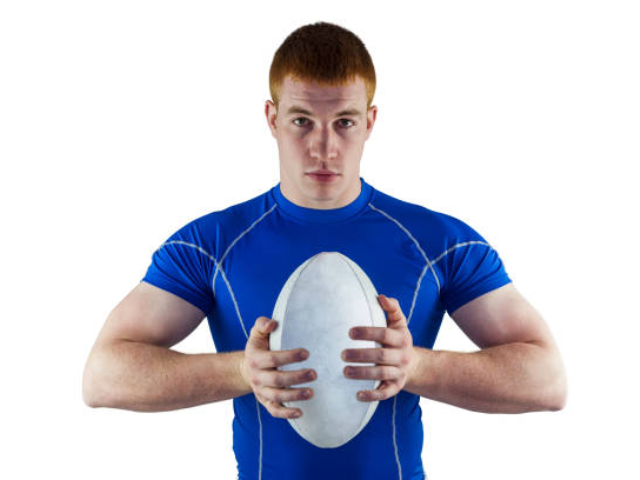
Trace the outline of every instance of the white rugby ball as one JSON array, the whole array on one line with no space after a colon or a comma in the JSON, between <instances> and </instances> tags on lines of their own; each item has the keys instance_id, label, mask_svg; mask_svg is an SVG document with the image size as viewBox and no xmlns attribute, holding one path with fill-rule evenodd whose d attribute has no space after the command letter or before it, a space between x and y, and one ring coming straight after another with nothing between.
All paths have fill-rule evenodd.
<instances>
[{"instance_id":1,"label":"white rugby ball","mask_svg":"<svg viewBox=\"0 0 640 480\"><path fill-rule=\"evenodd\" d=\"M292 363L278 367L282 371L313 369L317 372L316 380L291 386L291 388L311 388L314 392L312 399L282 403L289 408L299 408L304 414L298 419L286 419L299 435L311 443L322 448L336 448L350 441L365 427L377 408L378 401L361 401L356 398L357 391L376 389L381 381L346 378L344 368L348 363L342 360L341 353L344 349L382 347L378 342L367 340L354 340L349 337L349 330L355 326L387 327L385 312L378 303L376 290L365 272L353 261L338 252L321 252L309 258L292 273L284 285L276 302L272 318L277 321L277 327L270 335L270 347L271 351L303 348L309 351L309 357L306 361ZM352 362L353 366L373 366L373 363Z\"/></svg>"}]
</instances>

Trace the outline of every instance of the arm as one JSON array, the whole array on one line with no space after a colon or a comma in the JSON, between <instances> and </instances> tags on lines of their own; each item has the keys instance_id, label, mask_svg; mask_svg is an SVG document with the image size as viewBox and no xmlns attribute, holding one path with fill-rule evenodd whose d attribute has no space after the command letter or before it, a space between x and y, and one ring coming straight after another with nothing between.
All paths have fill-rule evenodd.
<instances>
[{"instance_id":1,"label":"arm","mask_svg":"<svg viewBox=\"0 0 640 480\"><path fill-rule=\"evenodd\" d=\"M456 310L451 316L470 339L483 350L467 353L429 350L414 346L413 367L404 390L429 398L471 410L489 413L520 413L534 411L562 409L566 402L567 380L560 354L548 327L541 316L520 294L511 283L479 297Z\"/></svg>"},{"instance_id":2,"label":"arm","mask_svg":"<svg viewBox=\"0 0 640 480\"><path fill-rule=\"evenodd\" d=\"M185 354L169 349L195 330L204 317L202 311L179 297L142 281L110 314L88 358L83 375L83 397L86 404L92 407L107 407L148 412L174 410L223 400L251 393L251 390L240 374L240 362L244 355L244 351L204 354Z\"/></svg>"}]
</instances>

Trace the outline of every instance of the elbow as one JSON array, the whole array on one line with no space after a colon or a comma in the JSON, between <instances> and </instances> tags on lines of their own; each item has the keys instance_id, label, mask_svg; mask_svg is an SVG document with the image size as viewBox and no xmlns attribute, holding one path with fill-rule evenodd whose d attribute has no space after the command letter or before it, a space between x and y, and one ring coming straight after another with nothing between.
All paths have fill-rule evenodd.
<instances>
[{"instance_id":1,"label":"elbow","mask_svg":"<svg viewBox=\"0 0 640 480\"><path fill-rule=\"evenodd\" d=\"M89 372L87 367L85 367L82 382L82 397L84 402L87 406L92 408L96 408L100 406L95 393L94 381Z\"/></svg>"},{"instance_id":2,"label":"elbow","mask_svg":"<svg viewBox=\"0 0 640 480\"><path fill-rule=\"evenodd\" d=\"M568 393L567 376L563 366L560 361L559 372L556 376L555 381L552 382L553 388L553 392L548 403L548 411L559 411L564 409L566 405Z\"/></svg>"},{"instance_id":3,"label":"elbow","mask_svg":"<svg viewBox=\"0 0 640 480\"><path fill-rule=\"evenodd\" d=\"M566 405L567 401L567 393L566 378L560 390L555 395L553 400L550 404L549 411L559 411L564 409Z\"/></svg>"},{"instance_id":4,"label":"elbow","mask_svg":"<svg viewBox=\"0 0 640 480\"><path fill-rule=\"evenodd\" d=\"M99 373L101 368L97 361L97 355L93 351L85 366L82 379L82 397L86 406L93 408L106 407L108 406L104 392L103 382Z\"/></svg>"},{"instance_id":5,"label":"elbow","mask_svg":"<svg viewBox=\"0 0 640 480\"><path fill-rule=\"evenodd\" d=\"M532 394L535 399L535 407L532 411L559 411L565 408L567 401L567 377L563 362L557 347L548 347L547 353L545 359L537 364L536 371L537 381ZM543 344L541 348L545 348Z\"/></svg>"},{"instance_id":6,"label":"elbow","mask_svg":"<svg viewBox=\"0 0 640 480\"><path fill-rule=\"evenodd\" d=\"M559 411L564 409L566 404L566 395L564 396L560 396L553 402L548 404L546 410L554 412Z\"/></svg>"}]
</instances>

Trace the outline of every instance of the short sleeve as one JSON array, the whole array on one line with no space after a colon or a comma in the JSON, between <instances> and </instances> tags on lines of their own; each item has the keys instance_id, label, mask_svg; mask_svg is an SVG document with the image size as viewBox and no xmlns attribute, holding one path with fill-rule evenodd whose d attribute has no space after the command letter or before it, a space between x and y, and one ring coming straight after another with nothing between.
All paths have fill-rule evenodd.
<instances>
[{"instance_id":1,"label":"short sleeve","mask_svg":"<svg viewBox=\"0 0 640 480\"><path fill-rule=\"evenodd\" d=\"M168 238L152 255L151 262L145 275L141 280L174 294L194 305L207 314L212 310L214 302L213 293L211 282L213 275L214 258L212 253L198 243L199 236L193 225L187 225Z\"/></svg>"},{"instance_id":2,"label":"short sleeve","mask_svg":"<svg viewBox=\"0 0 640 480\"><path fill-rule=\"evenodd\" d=\"M505 267L498 253L481 235L468 225L458 219L457 224L449 241L450 245L447 249L446 253L439 261L439 266L444 274L445 281L441 291L441 297L443 304L450 314L465 304L482 295L507 284L512 281L506 272Z\"/></svg>"}]
</instances>

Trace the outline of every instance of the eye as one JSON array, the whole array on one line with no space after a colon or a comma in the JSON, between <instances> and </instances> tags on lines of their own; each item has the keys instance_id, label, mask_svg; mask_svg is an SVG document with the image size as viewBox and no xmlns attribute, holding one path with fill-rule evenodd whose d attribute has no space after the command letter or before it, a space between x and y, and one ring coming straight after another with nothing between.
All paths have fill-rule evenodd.
<instances>
[{"instance_id":1,"label":"eye","mask_svg":"<svg viewBox=\"0 0 640 480\"><path fill-rule=\"evenodd\" d=\"M295 123L299 120L301 120L306 122L309 120L303 117L300 117L295 119L294 118L293 123L297 126L305 126L303 125L305 124L301 125L297 123Z\"/></svg>"},{"instance_id":2,"label":"eye","mask_svg":"<svg viewBox=\"0 0 640 480\"><path fill-rule=\"evenodd\" d=\"M352 124L350 125L345 125L343 124L344 127L349 128L353 126L353 121L348 119L340 119L339 122L349 122Z\"/></svg>"}]
</instances>

